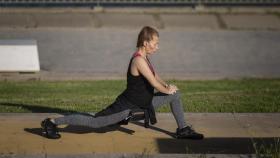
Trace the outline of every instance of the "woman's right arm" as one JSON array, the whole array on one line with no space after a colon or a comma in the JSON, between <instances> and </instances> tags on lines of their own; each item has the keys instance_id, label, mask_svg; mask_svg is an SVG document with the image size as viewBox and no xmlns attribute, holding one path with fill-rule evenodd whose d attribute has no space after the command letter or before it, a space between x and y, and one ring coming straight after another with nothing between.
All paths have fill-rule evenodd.
<instances>
[{"instance_id":1,"label":"woman's right arm","mask_svg":"<svg viewBox=\"0 0 280 158\"><path fill-rule=\"evenodd\" d=\"M132 64L136 64L135 65L140 74L142 74L149 82L152 86L160 92L167 94L174 94L176 91L177 90L173 87L164 87L155 77L144 58L140 57L135 57Z\"/></svg>"}]
</instances>

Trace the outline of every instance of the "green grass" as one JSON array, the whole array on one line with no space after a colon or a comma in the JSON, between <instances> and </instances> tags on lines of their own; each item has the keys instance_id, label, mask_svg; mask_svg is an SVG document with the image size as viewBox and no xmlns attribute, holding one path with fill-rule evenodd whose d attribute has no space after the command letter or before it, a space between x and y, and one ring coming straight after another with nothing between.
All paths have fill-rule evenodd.
<instances>
[{"instance_id":1,"label":"green grass","mask_svg":"<svg viewBox=\"0 0 280 158\"><path fill-rule=\"evenodd\" d=\"M99 81L60 81L56 82L38 81L25 81L21 82L3 81L0 82L0 112L66 112L70 111L89 112L95 112L100 110L113 102L118 95L125 89L126 83L124 80L101 80ZM280 79L244 79L240 80L228 80L206 81L168 81L178 86L182 94L181 96L184 106L185 112L280 112ZM169 106L166 106L159 109L160 112L170 112Z\"/></svg>"},{"instance_id":2,"label":"green grass","mask_svg":"<svg viewBox=\"0 0 280 158\"><path fill-rule=\"evenodd\" d=\"M258 158L280 158L280 140L278 137L277 139L275 138L273 143L269 144L263 143L259 144L253 141L253 145L255 150L256 156Z\"/></svg>"}]
</instances>

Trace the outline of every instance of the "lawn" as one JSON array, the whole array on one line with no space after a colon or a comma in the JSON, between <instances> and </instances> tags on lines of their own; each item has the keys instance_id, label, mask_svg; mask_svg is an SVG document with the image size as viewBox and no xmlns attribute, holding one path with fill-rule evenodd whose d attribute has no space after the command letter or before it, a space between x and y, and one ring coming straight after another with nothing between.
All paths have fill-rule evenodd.
<instances>
[{"instance_id":1,"label":"lawn","mask_svg":"<svg viewBox=\"0 0 280 158\"><path fill-rule=\"evenodd\" d=\"M82 112L95 112L100 110L113 102L116 97L125 89L126 83L124 80L101 80L97 81L57 81L53 82L47 81L23 81L19 82L13 81L0 81L0 112L73 112L77 111ZM184 106L185 112L280 112L280 79L243 79L241 80L222 80L200 81L183 81L173 80L168 82L178 86L182 94L182 99ZM170 112L169 105L157 110L163 112Z\"/></svg>"}]
</instances>

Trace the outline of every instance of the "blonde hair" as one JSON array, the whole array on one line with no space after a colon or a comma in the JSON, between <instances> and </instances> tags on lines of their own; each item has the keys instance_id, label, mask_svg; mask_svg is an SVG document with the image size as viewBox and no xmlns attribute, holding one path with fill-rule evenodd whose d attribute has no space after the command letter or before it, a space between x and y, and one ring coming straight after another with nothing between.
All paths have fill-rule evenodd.
<instances>
[{"instance_id":1,"label":"blonde hair","mask_svg":"<svg viewBox=\"0 0 280 158\"><path fill-rule=\"evenodd\" d=\"M146 41L148 42L152 40L154 35L157 35L155 36L159 37L159 34L157 30L151 27L147 26L145 26L145 28L144 26L138 35L137 45L136 47L138 48L144 46L144 42Z\"/></svg>"}]
</instances>

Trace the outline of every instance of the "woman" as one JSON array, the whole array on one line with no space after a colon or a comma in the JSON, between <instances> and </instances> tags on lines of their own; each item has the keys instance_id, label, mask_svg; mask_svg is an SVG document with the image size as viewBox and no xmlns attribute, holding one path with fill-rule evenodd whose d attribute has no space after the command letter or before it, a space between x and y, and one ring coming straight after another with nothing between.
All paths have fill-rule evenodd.
<instances>
[{"instance_id":1,"label":"woman","mask_svg":"<svg viewBox=\"0 0 280 158\"><path fill-rule=\"evenodd\" d=\"M167 103L170 103L171 109L178 126L176 133L176 138L202 139L203 135L196 132L189 126L185 122L183 109L178 88L174 85L169 85L159 77L159 76L154 70L149 60L148 56L153 54L158 50L159 38L158 32L153 28L146 26L140 32L138 36L137 47L137 51L133 55L130 61L127 73L127 88L117 98L114 103L113 103L105 109L93 115L74 114L53 119L48 118L42 121L41 125L45 132L46 137L54 139L60 138L60 135L57 130L57 125L67 124L70 125L80 125L94 128L98 128L120 123L127 123L131 117L133 119L133 112L139 109L144 110L152 124L156 123L156 120L154 110L155 109ZM159 92L153 93L155 88Z\"/></svg>"}]
</instances>

